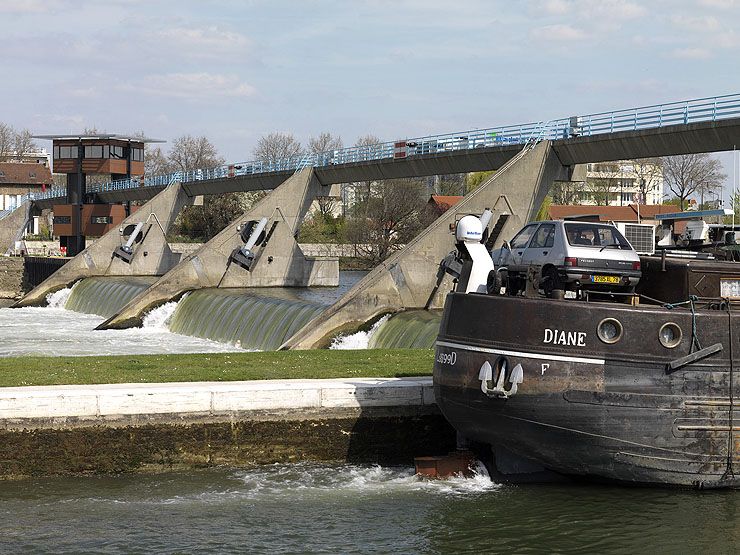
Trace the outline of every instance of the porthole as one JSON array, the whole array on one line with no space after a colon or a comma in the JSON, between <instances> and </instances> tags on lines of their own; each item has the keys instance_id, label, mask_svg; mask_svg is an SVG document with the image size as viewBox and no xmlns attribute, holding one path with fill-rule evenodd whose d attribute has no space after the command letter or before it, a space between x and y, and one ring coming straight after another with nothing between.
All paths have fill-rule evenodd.
<instances>
[{"instance_id":1,"label":"porthole","mask_svg":"<svg viewBox=\"0 0 740 555\"><path fill-rule=\"evenodd\" d=\"M613 344L617 342L622 338L623 332L622 324L617 320L613 318L604 318L598 325L597 330L597 334L600 340L608 344Z\"/></svg>"},{"instance_id":2,"label":"porthole","mask_svg":"<svg viewBox=\"0 0 740 555\"><path fill-rule=\"evenodd\" d=\"M662 326L659 331L659 340L662 345L667 348L674 348L680 344L682 337L682 332L680 327L676 324L670 321Z\"/></svg>"}]
</instances>

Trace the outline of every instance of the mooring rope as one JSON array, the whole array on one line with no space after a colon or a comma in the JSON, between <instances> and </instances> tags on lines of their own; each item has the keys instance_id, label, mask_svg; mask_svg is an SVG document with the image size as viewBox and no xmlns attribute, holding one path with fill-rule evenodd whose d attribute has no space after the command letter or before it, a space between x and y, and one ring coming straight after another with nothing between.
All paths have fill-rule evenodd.
<instances>
[{"instance_id":1,"label":"mooring rope","mask_svg":"<svg viewBox=\"0 0 740 555\"><path fill-rule=\"evenodd\" d=\"M692 329L692 340L689 352L690 354L694 352L694 348L695 346L697 351L702 349L702 347L697 334L697 317L695 303L699 298L694 295L690 295L688 300L676 303L665 303L663 308L672 309L689 304L692 317L691 321Z\"/></svg>"}]
</instances>

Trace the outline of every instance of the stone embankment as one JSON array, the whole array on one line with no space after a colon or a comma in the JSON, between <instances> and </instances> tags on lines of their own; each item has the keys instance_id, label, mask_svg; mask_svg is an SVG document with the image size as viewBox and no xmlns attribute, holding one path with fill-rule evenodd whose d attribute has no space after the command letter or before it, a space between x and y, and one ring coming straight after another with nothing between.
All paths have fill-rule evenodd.
<instances>
[{"instance_id":1,"label":"stone embankment","mask_svg":"<svg viewBox=\"0 0 740 555\"><path fill-rule=\"evenodd\" d=\"M19 298L23 294L24 286L24 266L22 257L10 257L0 256L0 299L14 299Z\"/></svg>"},{"instance_id":2,"label":"stone embankment","mask_svg":"<svg viewBox=\"0 0 740 555\"><path fill-rule=\"evenodd\" d=\"M439 412L434 402L431 378L272 380L263 381L0 388L0 478L46 475L156 471L214 465L247 465L308 460L393 464L411 464L414 456L446 453L455 447L455 434Z\"/></svg>"}]
</instances>

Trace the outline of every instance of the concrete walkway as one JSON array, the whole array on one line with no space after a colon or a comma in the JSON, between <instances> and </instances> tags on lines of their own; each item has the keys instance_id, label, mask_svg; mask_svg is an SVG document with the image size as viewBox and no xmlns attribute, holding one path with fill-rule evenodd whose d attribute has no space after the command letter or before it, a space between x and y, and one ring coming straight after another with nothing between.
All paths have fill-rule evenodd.
<instances>
[{"instance_id":1,"label":"concrete walkway","mask_svg":"<svg viewBox=\"0 0 740 555\"><path fill-rule=\"evenodd\" d=\"M330 413L332 409L379 407L427 407L435 405L431 376L416 378L356 378L301 380L263 380L232 382L201 382L150 384L116 384L15 387L0 388L0 418L7 426L18 419L30 424L70 418L74 419L115 421L117 417L124 418L155 415L202 416L226 415L254 411L299 411L323 409Z\"/></svg>"}]
</instances>

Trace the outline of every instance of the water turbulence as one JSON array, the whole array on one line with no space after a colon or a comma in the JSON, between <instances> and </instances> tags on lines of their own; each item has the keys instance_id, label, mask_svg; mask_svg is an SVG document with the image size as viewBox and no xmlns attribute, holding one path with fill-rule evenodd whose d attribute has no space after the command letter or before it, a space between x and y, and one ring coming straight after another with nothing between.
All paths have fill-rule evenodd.
<instances>
[{"instance_id":1,"label":"water turbulence","mask_svg":"<svg viewBox=\"0 0 740 555\"><path fill-rule=\"evenodd\" d=\"M303 301L260 296L240 290L218 289L201 289L191 293L180 301L169 323L170 330L175 333L204 338L237 345L245 349L258 350L275 350L286 340L325 309L325 305Z\"/></svg>"},{"instance_id":2,"label":"water turbulence","mask_svg":"<svg viewBox=\"0 0 740 555\"><path fill-rule=\"evenodd\" d=\"M114 315L138 294L148 288L158 278L141 276L143 277L94 277L84 279L74 286L64 306L65 309L88 314L95 314L107 318Z\"/></svg>"},{"instance_id":3,"label":"water turbulence","mask_svg":"<svg viewBox=\"0 0 740 555\"><path fill-rule=\"evenodd\" d=\"M368 348L388 349L401 348L420 348L429 349L434 346L434 342L438 334L441 320L441 311L414 310L402 312L392 316L377 329L371 336L369 340Z\"/></svg>"}]
</instances>

